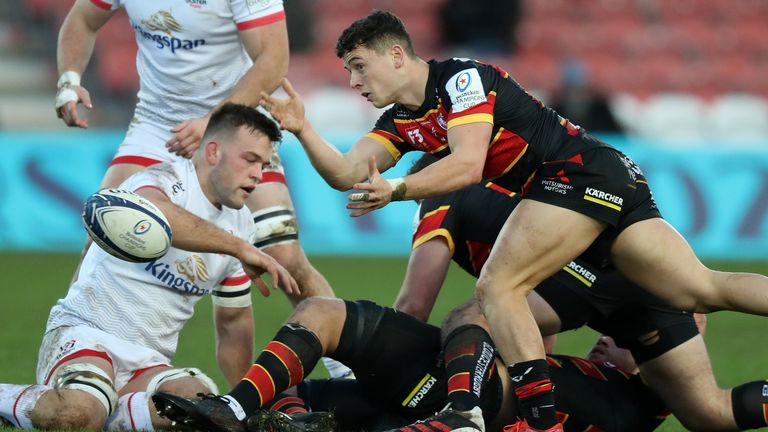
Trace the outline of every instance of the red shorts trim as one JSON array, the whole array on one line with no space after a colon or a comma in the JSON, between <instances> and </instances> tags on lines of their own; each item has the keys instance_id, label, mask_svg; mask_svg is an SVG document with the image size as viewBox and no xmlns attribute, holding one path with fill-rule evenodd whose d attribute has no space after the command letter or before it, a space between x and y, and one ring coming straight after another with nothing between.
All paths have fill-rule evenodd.
<instances>
[{"instance_id":1,"label":"red shorts trim","mask_svg":"<svg viewBox=\"0 0 768 432\"><path fill-rule=\"evenodd\" d=\"M170 365L166 364L157 364L159 365L155 365L144 368L139 369L135 371L133 375L129 378L128 382L130 382L144 373L152 369L159 367L170 367Z\"/></svg>"},{"instance_id":2,"label":"red shorts trim","mask_svg":"<svg viewBox=\"0 0 768 432\"><path fill-rule=\"evenodd\" d=\"M120 156L115 158L110 162L110 166L121 164L134 164L141 165L145 167L157 164L162 162L162 161L140 156Z\"/></svg>"},{"instance_id":3,"label":"red shorts trim","mask_svg":"<svg viewBox=\"0 0 768 432\"><path fill-rule=\"evenodd\" d=\"M66 356L59 360L50 370L45 380L44 384L47 385L53 373L59 366L65 362L78 358L85 357L96 357L104 359L108 361L112 366L113 362L112 360L106 352L97 351L89 349L83 349Z\"/></svg>"}]
</instances>

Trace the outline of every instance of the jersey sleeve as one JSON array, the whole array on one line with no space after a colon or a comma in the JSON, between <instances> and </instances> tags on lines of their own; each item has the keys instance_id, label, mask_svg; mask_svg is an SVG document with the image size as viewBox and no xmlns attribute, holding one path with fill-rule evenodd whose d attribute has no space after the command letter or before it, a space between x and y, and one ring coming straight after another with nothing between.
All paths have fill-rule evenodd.
<instances>
[{"instance_id":1,"label":"jersey sleeve","mask_svg":"<svg viewBox=\"0 0 768 432\"><path fill-rule=\"evenodd\" d=\"M230 0L230 3L237 29L241 31L273 23L282 20L286 18L282 0Z\"/></svg>"},{"instance_id":2,"label":"jersey sleeve","mask_svg":"<svg viewBox=\"0 0 768 432\"><path fill-rule=\"evenodd\" d=\"M146 188L151 188L159 190L163 193L175 204L183 206L185 201L188 188L182 175L175 171L171 164L159 164L147 168L135 174L127 179L120 187L135 193L140 190Z\"/></svg>"},{"instance_id":3,"label":"jersey sleeve","mask_svg":"<svg viewBox=\"0 0 768 432\"><path fill-rule=\"evenodd\" d=\"M438 237L444 238L447 243L452 255L455 251L455 228L453 213L451 210L451 200L444 197L431 198L423 200L418 210L419 220L414 232L412 240L412 249L415 249L425 242ZM448 194L449 197L454 194Z\"/></svg>"},{"instance_id":4,"label":"jersey sleeve","mask_svg":"<svg viewBox=\"0 0 768 432\"><path fill-rule=\"evenodd\" d=\"M441 89L443 103L448 112L447 123L448 128L464 124L483 122L494 124L494 108L496 97L492 77L484 70L480 70L477 63L467 60L455 59L443 75L448 78L437 87Z\"/></svg>"},{"instance_id":5,"label":"jersey sleeve","mask_svg":"<svg viewBox=\"0 0 768 432\"><path fill-rule=\"evenodd\" d=\"M376 122L373 130L365 136L375 140L383 145L389 152L396 162L406 153L414 149L400 135L395 125L394 114L394 107L385 111Z\"/></svg>"},{"instance_id":6,"label":"jersey sleeve","mask_svg":"<svg viewBox=\"0 0 768 432\"><path fill-rule=\"evenodd\" d=\"M101 9L106 10L115 10L119 9L122 5L122 0L89 0L93 5Z\"/></svg>"},{"instance_id":7,"label":"jersey sleeve","mask_svg":"<svg viewBox=\"0 0 768 432\"><path fill-rule=\"evenodd\" d=\"M220 282L211 292L213 304L221 307L240 308L250 306L252 302L251 295L251 280L245 273L241 265L233 259L232 272Z\"/></svg>"}]
</instances>

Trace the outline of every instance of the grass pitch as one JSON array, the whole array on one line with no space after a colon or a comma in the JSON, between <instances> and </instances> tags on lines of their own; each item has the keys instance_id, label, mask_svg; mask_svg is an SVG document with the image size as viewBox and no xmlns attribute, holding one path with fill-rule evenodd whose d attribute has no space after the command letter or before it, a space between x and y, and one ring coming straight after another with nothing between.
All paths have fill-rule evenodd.
<instances>
[{"instance_id":1,"label":"grass pitch","mask_svg":"<svg viewBox=\"0 0 768 432\"><path fill-rule=\"evenodd\" d=\"M0 253L0 274L3 278L0 296L0 382L15 383L33 383L38 348L49 310L56 300L64 296L78 258L75 254ZM710 313L706 338L718 382L724 388L767 377L765 365L768 358L768 347L765 342L768 319L728 312ZM406 262L403 258L314 257L311 261L329 281L339 297L350 299L370 299L384 305L391 305L403 279ZM198 366L211 375L223 390L227 386L216 365L214 354L214 341L210 299L205 297L197 306L197 311L182 333L175 366ZM281 293L274 292L268 299L254 295L257 351L269 341L290 312L291 306ZM433 313L435 325L450 308L467 299L473 292L474 280L454 266L448 277L442 293ZM559 335L557 352L584 356L598 335L587 328ZM709 263L713 268L753 272L768 274L768 263ZM672 417L659 430L664 431L683 431L682 426ZM325 370L319 368L312 373L317 377L324 376Z\"/></svg>"}]
</instances>

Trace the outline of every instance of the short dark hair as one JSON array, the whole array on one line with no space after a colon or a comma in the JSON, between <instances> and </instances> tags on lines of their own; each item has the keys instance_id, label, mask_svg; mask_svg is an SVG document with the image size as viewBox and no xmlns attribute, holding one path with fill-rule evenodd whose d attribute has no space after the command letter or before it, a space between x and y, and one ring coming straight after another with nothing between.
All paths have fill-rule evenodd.
<instances>
[{"instance_id":1,"label":"short dark hair","mask_svg":"<svg viewBox=\"0 0 768 432\"><path fill-rule=\"evenodd\" d=\"M209 120L208 125L204 134L203 140L219 135L230 136L239 128L244 126L248 128L252 131L259 131L265 135L273 142L278 142L282 140L282 135L277 123L256 109L245 105L230 103L226 103L213 112Z\"/></svg>"},{"instance_id":2,"label":"short dark hair","mask_svg":"<svg viewBox=\"0 0 768 432\"><path fill-rule=\"evenodd\" d=\"M391 12L376 10L366 17L356 21L343 31L336 44L336 54L340 59L349 52L362 45L379 53L396 43L402 45L409 56L415 57L415 52L409 35L401 19Z\"/></svg>"}]
</instances>

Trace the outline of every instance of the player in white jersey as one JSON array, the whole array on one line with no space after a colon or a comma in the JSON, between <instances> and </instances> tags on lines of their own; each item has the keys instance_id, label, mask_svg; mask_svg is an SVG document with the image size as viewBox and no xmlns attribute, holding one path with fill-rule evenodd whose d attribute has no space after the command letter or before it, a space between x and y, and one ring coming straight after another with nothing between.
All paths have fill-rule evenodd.
<instances>
[{"instance_id":1,"label":"player in white jersey","mask_svg":"<svg viewBox=\"0 0 768 432\"><path fill-rule=\"evenodd\" d=\"M252 244L255 227L245 202L261 179L272 153L272 144L280 139L280 131L274 122L253 108L227 103L212 115L202 145L190 160L155 165L129 178L120 187L136 192L153 202L167 216L173 232L173 247L162 257L147 263L132 263L114 258L95 246L88 250L76 282L70 288L69 293L52 308L39 354L36 386L0 384L0 416L18 427L152 430L154 426L169 426L157 416L149 397L159 389L190 396L216 391L216 385L197 368L173 368L172 363L180 331L193 312L193 307L204 294L213 294L218 363L230 386L237 383L253 362L253 322L250 291L251 278L265 297L270 292L260 275L268 271L275 286L279 285L289 294L299 294L296 282L283 267Z\"/></svg>"},{"instance_id":2,"label":"player in white jersey","mask_svg":"<svg viewBox=\"0 0 768 432\"><path fill-rule=\"evenodd\" d=\"M121 8L126 10L135 34L138 50L136 65L140 78L140 88L134 118L104 177L101 187L114 187L136 171L156 163L174 161L191 155L198 146L211 111L226 101L252 106L257 106L260 92L272 93L288 70L289 54L288 39L282 0L152 0L77 0L61 27L58 44L59 91L56 100L57 113L67 125L85 128L89 122L76 111L78 103L92 109L90 96L86 88L80 85L80 77L90 59L98 30ZM299 243L296 219L280 161L275 152L258 188L247 201L257 225L256 246L263 248L291 272L301 287L302 296L317 295L333 296L333 292L326 280L309 262ZM301 299L292 297L294 303Z\"/></svg>"}]
</instances>

